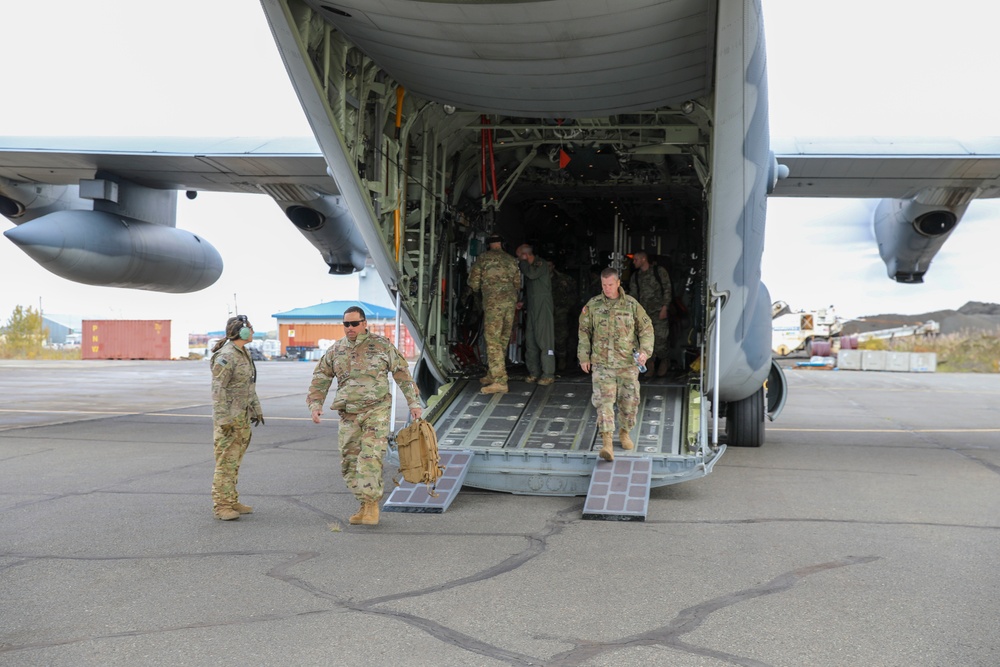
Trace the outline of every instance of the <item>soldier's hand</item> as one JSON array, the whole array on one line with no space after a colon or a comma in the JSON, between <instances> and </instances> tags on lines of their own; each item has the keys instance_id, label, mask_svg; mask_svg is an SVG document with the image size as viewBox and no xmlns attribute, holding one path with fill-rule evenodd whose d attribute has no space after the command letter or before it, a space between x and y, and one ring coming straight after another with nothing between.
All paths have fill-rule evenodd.
<instances>
[{"instance_id":1,"label":"soldier's hand","mask_svg":"<svg viewBox=\"0 0 1000 667\"><path fill-rule=\"evenodd\" d=\"M262 414L259 413L250 419L251 423L255 426L263 425L265 423L264 418Z\"/></svg>"},{"instance_id":2,"label":"soldier's hand","mask_svg":"<svg viewBox=\"0 0 1000 667\"><path fill-rule=\"evenodd\" d=\"M591 366L590 362L581 362L580 366L584 373L590 373L591 367Z\"/></svg>"},{"instance_id":3,"label":"soldier's hand","mask_svg":"<svg viewBox=\"0 0 1000 667\"><path fill-rule=\"evenodd\" d=\"M311 414L313 422L317 424L321 423L321 418L322 410L314 410Z\"/></svg>"},{"instance_id":4,"label":"soldier's hand","mask_svg":"<svg viewBox=\"0 0 1000 667\"><path fill-rule=\"evenodd\" d=\"M412 419L415 420L420 419L422 415L422 408L418 407L410 408L410 414Z\"/></svg>"},{"instance_id":5,"label":"soldier's hand","mask_svg":"<svg viewBox=\"0 0 1000 667\"><path fill-rule=\"evenodd\" d=\"M638 359L639 364L640 366L644 366L645 365L647 360L648 360L648 356L644 353L640 353Z\"/></svg>"}]
</instances>

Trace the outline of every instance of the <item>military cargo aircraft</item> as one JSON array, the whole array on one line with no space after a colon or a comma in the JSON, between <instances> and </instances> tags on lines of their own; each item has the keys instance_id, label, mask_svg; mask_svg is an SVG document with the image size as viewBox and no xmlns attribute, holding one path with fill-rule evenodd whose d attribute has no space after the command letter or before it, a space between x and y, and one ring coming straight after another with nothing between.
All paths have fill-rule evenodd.
<instances>
[{"instance_id":1,"label":"military cargo aircraft","mask_svg":"<svg viewBox=\"0 0 1000 667\"><path fill-rule=\"evenodd\" d=\"M198 290L218 278L222 261L206 240L174 227L176 192L254 192L269 195L320 253L332 274L359 270L370 256L422 351L414 373L444 448L472 452L466 485L518 493L582 495L597 461L595 419L587 376L569 373L547 388L514 381L508 394L481 396L475 374L476 317L464 290L467 273L490 233L529 243L578 284L577 306L596 293L592 276L608 265L627 272L631 253L646 249L668 268L674 287L670 376L644 383L633 456L650 460L653 487L705 476L729 445L762 446L766 419L776 417L785 401L785 379L771 357L771 298L760 277L768 196L880 197L873 224L890 279L918 283L973 198L997 196L1000 159L998 142L870 145L812 144L772 146L768 127L766 57L760 1L548 0L544 2L368 0L262 0L261 4L296 93L314 132L315 142L164 142L126 147L103 144L64 146L30 140L0 140L0 211L18 226L4 233L46 268L68 279L91 284L181 292Z\"/></svg>"}]
</instances>

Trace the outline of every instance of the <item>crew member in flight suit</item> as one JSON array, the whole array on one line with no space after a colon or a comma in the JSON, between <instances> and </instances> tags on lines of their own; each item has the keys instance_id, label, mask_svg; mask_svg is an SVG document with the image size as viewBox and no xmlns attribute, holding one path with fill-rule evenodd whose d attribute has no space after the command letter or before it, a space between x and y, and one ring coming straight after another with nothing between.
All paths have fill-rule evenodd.
<instances>
[{"instance_id":1,"label":"crew member in flight suit","mask_svg":"<svg viewBox=\"0 0 1000 667\"><path fill-rule=\"evenodd\" d=\"M226 337L214 346L211 360L215 465L212 488L214 517L227 521L237 519L243 514L252 513L251 507L238 502L237 481L240 466L251 439L251 424L261 425L265 422L255 388L256 369L253 361L244 346L253 339L253 328L245 315L229 318L226 325Z\"/></svg>"},{"instance_id":2,"label":"crew member in flight suit","mask_svg":"<svg viewBox=\"0 0 1000 667\"><path fill-rule=\"evenodd\" d=\"M551 385L555 378L554 327L554 311L551 282L551 274L548 263L535 255L531 245L523 244L517 248L520 269L526 279L525 291L526 295L527 313L525 335L526 348L525 353L525 361L529 374L525 382L532 383L537 381L539 385ZM518 308L524 307L524 302L518 302Z\"/></svg>"}]
</instances>

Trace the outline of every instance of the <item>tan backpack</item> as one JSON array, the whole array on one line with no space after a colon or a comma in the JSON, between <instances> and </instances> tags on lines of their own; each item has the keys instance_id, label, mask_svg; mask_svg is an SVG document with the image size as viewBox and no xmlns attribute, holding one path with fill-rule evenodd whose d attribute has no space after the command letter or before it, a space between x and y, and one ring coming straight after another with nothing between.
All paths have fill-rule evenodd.
<instances>
[{"instance_id":1,"label":"tan backpack","mask_svg":"<svg viewBox=\"0 0 1000 667\"><path fill-rule=\"evenodd\" d=\"M437 481L445 471L440 465L436 434L432 425L424 419L418 418L400 430L395 437L399 460L399 468L398 475L393 477L394 484L399 485L398 477L401 476L405 481L415 484L427 484L429 496L435 497L439 496L435 491Z\"/></svg>"}]
</instances>

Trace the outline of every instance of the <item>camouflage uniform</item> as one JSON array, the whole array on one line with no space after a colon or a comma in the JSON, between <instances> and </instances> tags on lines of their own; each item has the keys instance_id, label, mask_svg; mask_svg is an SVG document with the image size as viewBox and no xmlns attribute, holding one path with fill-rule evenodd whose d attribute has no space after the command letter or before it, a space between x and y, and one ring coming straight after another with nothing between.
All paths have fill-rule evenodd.
<instances>
[{"instance_id":1,"label":"camouflage uniform","mask_svg":"<svg viewBox=\"0 0 1000 667\"><path fill-rule=\"evenodd\" d=\"M531 264L523 260L519 261L519 268L526 278L526 307L527 311L525 339L526 343L525 362L530 376L551 380L555 375L554 336L554 320L551 278L549 267L546 261L536 256Z\"/></svg>"},{"instance_id":2,"label":"camouflage uniform","mask_svg":"<svg viewBox=\"0 0 1000 667\"><path fill-rule=\"evenodd\" d=\"M654 347L652 356L657 357L661 362L667 359L669 350L668 342L669 328L669 319L660 319L661 310L665 306L669 306L672 294L672 288L670 279L666 269L660 266L650 265L646 271L636 269L632 272L629 284L629 292L641 305L651 319L654 331Z\"/></svg>"},{"instance_id":3,"label":"camouflage uniform","mask_svg":"<svg viewBox=\"0 0 1000 667\"><path fill-rule=\"evenodd\" d=\"M621 430L631 431L636 422L639 402L638 370L633 357L633 351L649 353L653 345L653 327L649 317L639 303L619 288L619 297L611 300L602 294L591 299L584 307L580 315L578 357L581 364L591 363L593 391L592 403L598 410L598 430L602 433L614 432L614 403L618 404Z\"/></svg>"},{"instance_id":4,"label":"camouflage uniform","mask_svg":"<svg viewBox=\"0 0 1000 667\"><path fill-rule=\"evenodd\" d=\"M230 341L213 354L211 359L215 464L212 489L213 506L215 510L232 508L233 504L238 502L237 481L240 464L251 439L250 418L262 415L261 406L255 390L256 371L255 366L247 351Z\"/></svg>"},{"instance_id":5,"label":"camouflage uniform","mask_svg":"<svg viewBox=\"0 0 1000 667\"><path fill-rule=\"evenodd\" d=\"M391 391L387 376L389 372L403 393L410 408L420 408L419 398L405 359L386 337L362 332L353 343L347 338L340 339L327 350L315 367L306 403L311 412L321 410L334 378L337 378L337 389L331 408L339 411L338 439L343 480L348 488L360 502L379 501L383 494L383 459L386 452L391 414Z\"/></svg>"},{"instance_id":6,"label":"camouflage uniform","mask_svg":"<svg viewBox=\"0 0 1000 667\"><path fill-rule=\"evenodd\" d=\"M483 291L484 333L489 369L489 377L496 383L507 384L506 361L506 350L509 344L521 279L516 260L501 249L491 249L481 254L471 269L468 284L473 291Z\"/></svg>"},{"instance_id":7,"label":"camouflage uniform","mask_svg":"<svg viewBox=\"0 0 1000 667\"><path fill-rule=\"evenodd\" d=\"M568 347L570 334L570 314L577 299L576 283L571 277L556 270L553 270L551 279L552 283L554 323L554 347L558 371L565 370L566 362L569 351Z\"/></svg>"}]
</instances>

